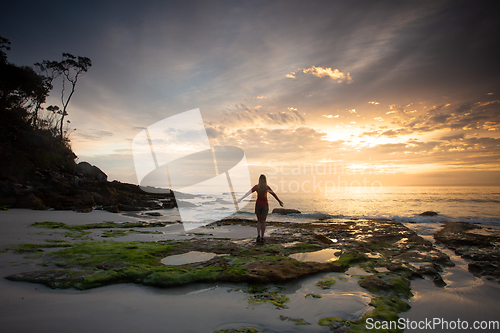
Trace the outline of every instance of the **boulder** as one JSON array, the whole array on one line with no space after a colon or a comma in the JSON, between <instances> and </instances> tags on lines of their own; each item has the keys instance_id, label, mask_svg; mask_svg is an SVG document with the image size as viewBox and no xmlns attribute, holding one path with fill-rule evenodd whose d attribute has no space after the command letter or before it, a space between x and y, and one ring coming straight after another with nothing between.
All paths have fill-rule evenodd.
<instances>
[{"instance_id":1,"label":"boulder","mask_svg":"<svg viewBox=\"0 0 500 333\"><path fill-rule=\"evenodd\" d=\"M26 208L38 210L46 210L47 208L42 200L34 194L32 193L25 193L27 194L21 196L17 201L17 202L15 206L17 208Z\"/></svg>"},{"instance_id":2,"label":"boulder","mask_svg":"<svg viewBox=\"0 0 500 333\"><path fill-rule=\"evenodd\" d=\"M427 216L429 217L438 215L438 213L433 211L426 211L418 215L421 216Z\"/></svg>"},{"instance_id":3,"label":"boulder","mask_svg":"<svg viewBox=\"0 0 500 333\"><path fill-rule=\"evenodd\" d=\"M301 214L301 212L297 210L293 209L278 208L274 208L272 212L274 214L286 215L293 214Z\"/></svg>"},{"instance_id":4,"label":"boulder","mask_svg":"<svg viewBox=\"0 0 500 333\"><path fill-rule=\"evenodd\" d=\"M86 180L96 182L102 183L107 181L107 175L101 170L97 167L88 163L89 162L81 162L76 165L75 169L75 173Z\"/></svg>"}]
</instances>

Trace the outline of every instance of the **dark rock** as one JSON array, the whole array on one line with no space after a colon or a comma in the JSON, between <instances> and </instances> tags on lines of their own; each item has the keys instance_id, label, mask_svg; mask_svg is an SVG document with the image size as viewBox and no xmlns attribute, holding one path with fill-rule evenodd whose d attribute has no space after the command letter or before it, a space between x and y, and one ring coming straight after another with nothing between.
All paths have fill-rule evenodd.
<instances>
[{"instance_id":1,"label":"dark rock","mask_svg":"<svg viewBox=\"0 0 500 333\"><path fill-rule=\"evenodd\" d=\"M80 176L89 181L104 182L108 181L107 180L107 175L101 170L97 167L92 165L87 162L79 162L75 167L75 173Z\"/></svg>"},{"instance_id":2,"label":"dark rock","mask_svg":"<svg viewBox=\"0 0 500 333\"><path fill-rule=\"evenodd\" d=\"M145 214L150 216L157 217L162 216L162 214L158 212L146 212Z\"/></svg>"},{"instance_id":3,"label":"dark rock","mask_svg":"<svg viewBox=\"0 0 500 333\"><path fill-rule=\"evenodd\" d=\"M434 238L441 243L447 246L455 248L462 246L475 246L480 248L489 247L493 247L492 243L499 242L500 240L500 233L490 232L481 225L463 222L447 222L441 230L434 235Z\"/></svg>"},{"instance_id":4,"label":"dark rock","mask_svg":"<svg viewBox=\"0 0 500 333\"><path fill-rule=\"evenodd\" d=\"M323 243L327 244L331 244L333 243L332 240L325 236L320 234L314 234L313 237Z\"/></svg>"},{"instance_id":5,"label":"dark rock","mask_svg":"<svg viewBox=\"0 0 500 333\"><path fill-rule=\"evenodd\" d=\"M500 241L500 229L496 227L484 225L461 222L449 222L437 233L433 236L436 240L454 250L456 254L463 258L473 260L468 266L469 271L473 274L480 277L483 276L488 277L500 283L500 265L498 264L500 257L500 250L497 245Z\"/></svg>"},{"instance_id":6,"label":"dark rock","mask_svg":"<svg viewBox=\"0 0 500 333\"><path fill-rule=\"evenodd\" d=\"M12 182L13 181L0 181L0 196L14 196L20 193L20 189L21 185L17 185Z\"/></svg>"},{"instance_id":7,"label":"dark rock","mask_svg":"<svg viewBox=\"0 0 500 333\"><path fill-rule=\"evenodd\" d=\"M12 281L22 281L43 284L52 288L67 288L71 286L66 286L66 283L74 281L79 281L84 276L94 273L94 271L77 271L66 269L61 269L57 270L45 270L28 272L11 275L5 278Z\"/></svg>"},{"instance_id":8,"label":"dark rock","mask_svg":"<svg viewBox=\"0 0 500 333\"><path fill-rule=\"evenodd\" d=\"M278 208L274 208L272 212L274 214L286 215L293 214L301 214L301 212L297 210L293 209Z\"/></svg>"},{"instance_id":9,"label":"dark rock","mask_svg":"<svg viewBox=\"0 0 500 333\"><path fill-rule=\"evenodd\" d=\"M91 194L96 205L102 205L103 201L103 196L100 194L96 192L90 192L90 194Z\"/></svg>"},{"instance_id":10,"label":"dark rock","mask_svg":"<svg viewBox=\"0 0 500 333\"><path fill-rule=\"evenodd\" d=\"M421 216L427 216L429 217L438 215L438 213L436 212L430 211L426 211L418 215Z\"/></svg>"},{"instance_id":11,"label":"dark rock","mask_svg":"<svg viewBox=\"0 0 500 333\"><path fill-rule=\"evenodd\" d=\"M220 276L220 280L224 281L239 282L265 283L280 282L295 279L302 276L312 274L323 272L344 272L347 268L347 266L331 263L307 262L283 261L259 261L248 264L245 268L249 271L247 273L240 275L233 274Z\"/></svg>"},{"instance_id":12,"label":"dark rock","mask_svg":"<svg viewBox=\"0 0 500 333\"><path fill-rule=\"evenodd\" d=\"M359 281L358 282L359 285L364 288L368 290L373 292L377 292L380 290L388 290L392 285L386 282L377 276L375 275L371 275Z\"/></svg>"},{"instance_id":13,"label":"dark rock","mask_svg":"<svg viewBox=\"0 0 500 333\"><path fill-rule=\"evenodd\" d=\"M15 205L16 208L26 208L38 210L46 210L47 208L44 204L42 200L34 194L32 193L28 193L25 195L21 196L21 198L17 200L16 204Z\"/></svg>"},{"instance_id":14,"label":"dark rock","mask_svg":"<svg viewBox=\"0 0 500 333\"><path fill-rule=\"evenodd\" d=\"M103 206L103 209L109 212L115 213L119 213L121 211L119 210L117 205L112 205L110 206Z\"/></svg>"},{"instance_id":15,"label":"dark rock","mask_svg":"<svg viewBox=\"0 0 500 333\"><path fill-rule=\"evenodd\" d=\"M433 282L436 286L440 287L443 287L447 285L444 281L440 275L435 275L433 278Z\"/></svg>"},{"instance_id":16,"label":"dark rock","mask_svg":"<svg viewBox=\"0 0 500 333\"><path fill-rule=\"evenodd\" d=\"M94 210L93 209L92 207L88 208L88 207L86 208L78 208L77 207L76 212L84 213L88 213Z\"/></svg>"},{"instance_id":17,"label":"dark rock","mask_svg":"<svg viewBox=\"0 0 500 333\"><path fill-rule=\"evenodd\" d=\"M476 275L481 276L486 276L484 275L491 276L500 277L500 272L499 265L497 262L487 261L475 261L473 262L468 264L468 268L470 272Z\"/></svg>"},{"instance_id":18,"label":"dark rock","mask_svg":"<svg viewBox=\"0 0 500 333\"><path fill-rule=\"evenodd\" d=\"M194 199L195 197L196 196L191 194L175 191L170 191L175 194L174 195L176 199L176 200L181 199Z\"/></svg>"},{"instance_id":19,"label":"dark rock","mask_svg":"<svg viewBox=\"0 0 500 333\"><path fill-rule=\"evenodd\" d=\"M195 207L197 207L197 205L193 203L186 201L181 200L177 200L177 205L184 208ZM206 204L210 204L208 203L203 203Z\"/></svg>"},{"instance_id":20,"label":"dark rock","mask_svg":"<svg viewBox=\"0 0 500 333\"><path fill-rule=\"evenodd\" d=\"M118 210L121 211L140 211L146 209L143 207L139 207L131 205L121 204L118 205Z\"/></svg>"}]
</instances>

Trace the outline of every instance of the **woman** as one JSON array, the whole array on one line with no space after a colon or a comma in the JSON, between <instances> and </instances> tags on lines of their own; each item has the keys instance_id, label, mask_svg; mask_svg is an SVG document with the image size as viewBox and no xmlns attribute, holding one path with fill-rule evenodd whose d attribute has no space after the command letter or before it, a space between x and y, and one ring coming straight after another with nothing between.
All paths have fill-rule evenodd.
<instances>
[{"instance_id":1,"label":"woman","mask_svg":"<svg viewBox=\"0 0 500 333\"><path fill-rule=\"evenodd\" d=\"M273 191L267 184L266 176L262 174L259 178L259 182L258 185L253 186L242 198L237 201L240 202L246 197L252 193L257 191L257 198L255 206L255 213L257 217L257 230L258 234L257 238L257 242L264 242L264 235L266 227L266 220L269 210L269 206L267 198L267 193L270 192L282 207L283 203Z\"/></svg>"}]
</instances>

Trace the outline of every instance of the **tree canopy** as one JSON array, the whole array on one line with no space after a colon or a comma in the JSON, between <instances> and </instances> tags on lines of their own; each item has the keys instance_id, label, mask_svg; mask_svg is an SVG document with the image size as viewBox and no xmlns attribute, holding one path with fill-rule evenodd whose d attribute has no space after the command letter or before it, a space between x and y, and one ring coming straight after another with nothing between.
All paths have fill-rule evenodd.
<instances>
[{"instance_id":1,"label":"tree canopy","mask_svg":"<svg viewBox=\"0 0 500 333\"><path fill-rule=\"evenodd\" d=\"M68 113L68 106L75 92L79 77L91 67L91 61L88 57L76 56L63 52L61 61L52 61L46 60L35 64L35 69L28 66L18 66L8 62L6 51L10 50L10 41L0 36L0 109L5 110L17 110L35 128L49 130L58 135L61 141L65 140L64 120ZM53 82L58 79L62 80L62 88L60 94L61 106L50 106L45 109L49 112L41 116L42 107L53 88Z\"/></svg>"}]
</instances>

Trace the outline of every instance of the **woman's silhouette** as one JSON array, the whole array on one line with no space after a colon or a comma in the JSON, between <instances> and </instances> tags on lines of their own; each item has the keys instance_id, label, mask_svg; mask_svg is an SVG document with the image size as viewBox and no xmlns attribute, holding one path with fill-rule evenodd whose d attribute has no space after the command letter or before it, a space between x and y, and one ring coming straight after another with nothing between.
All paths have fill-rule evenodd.
<instances>
[{"instance_id":1,"label":"woman's silhouette","mask_svg":"<svg viewBox=\"0 0 500 333\"><path fill-rule=\"evenodd\" d=\"M264 235L266 227L265 223L269 212L269 206L267 198L268 191L278 202L283 207L283 203L273 191L267 184L266 176L262 174L259 178L259 183L251 188L242 198L237 201L240 202L246 197L252 193L257 191L257 198L255 206L255 213L257 217L257 230L258 234L257 238L257 242L264 242Z\"/></svg>"}]
</instances>

